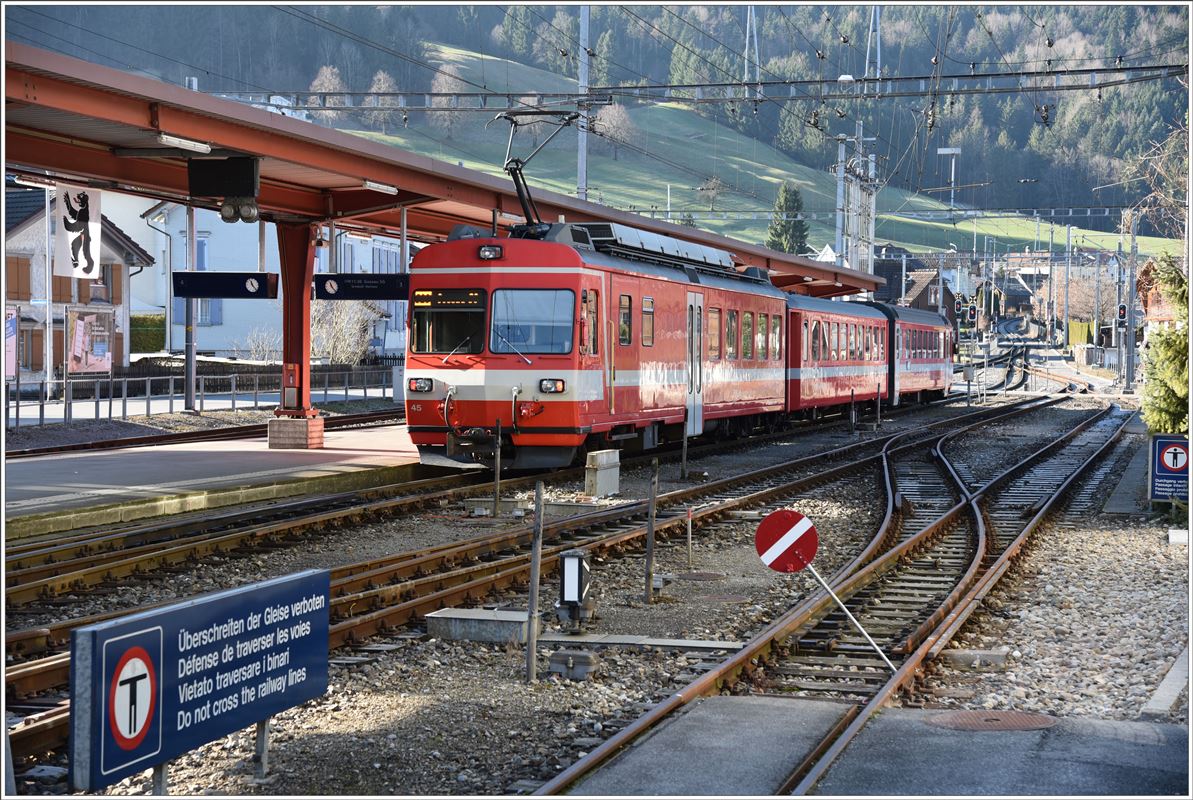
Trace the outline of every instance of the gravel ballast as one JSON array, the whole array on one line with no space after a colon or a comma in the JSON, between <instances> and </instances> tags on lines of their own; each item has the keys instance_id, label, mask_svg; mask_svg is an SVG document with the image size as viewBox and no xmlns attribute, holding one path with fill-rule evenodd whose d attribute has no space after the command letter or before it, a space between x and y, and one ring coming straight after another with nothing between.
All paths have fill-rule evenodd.
<instances>
[{"instance_id":1,"label":"gravel ballast","mask_svg":"<svg viewBox=\"0 0 1193 800\"><path fill-rule=\"evenodd\" d=\"M254 780L252 729L234 733L181 758L169 768L172 793L219 795L393 794L483 795L523 793L553 776L657 701L684 687L700 664L727 656L636 648L603 648L594 680L566 682L546 671L553 644L538 647L538 682L526 684L522 647L396 637L376 640L397 646L363 665L332 667L327 695L274 717L269 778ZM1112 719L1134 719L1187 641L1188 572L1186 547L1166 544L1167 523L1099 517L1075 529L1054 528L1041 537L1007 586L996 591L951 646L988 649L1007 644L1013 652L1004 672L977 672L937 665L922 685L930 708L1010 708ZM644 602L642 553L596 561L593 576L597 615L589 632L728 641L746 640L813 589L811 576L775 574L761 565L752 543L757 521L727 521L697 532L690 567L682 537L658 547L654 572L673 579L653 605ZM301 546L222 560L192 572L120 587L119 605L182 597L310 567L328 567L462 538L507 521L487 521L470 530L461 509L444 509L332 532L304 534ZM788 503L814 518L822 538L816 566L826 577L852 555L881 518L872 477L830 483ZM838 446L854 439L845 434L816 434L786 445L771 445L702 460L692 469L696 480L712 479L806 454L813 441ZM651 476L648 467L622 472L620 501L646 497ZM110 786L108 795L148 794L149 771ZM680 480L678 464L661 467L660 493L691 484ZM582 484L548 486L548 500L577 500ZM549 609L557 594L556 576L543 579L540 605ZM525 595L511 591L491 601L509 608L525 607ZM70 617L115 601L110 596L70 607ZM64 783L24 784L28 793L62 793ZM973 465L975 474L989 473L1001 458ZM1171 720L1187 722L1187 700L1183 700ZM685 579L689 573L716 573L713 580ZM1097 401L1081 400L1063 406L1092 408ZM949 457L975 450L962 441Z\"/></svg>"}]
</instances>

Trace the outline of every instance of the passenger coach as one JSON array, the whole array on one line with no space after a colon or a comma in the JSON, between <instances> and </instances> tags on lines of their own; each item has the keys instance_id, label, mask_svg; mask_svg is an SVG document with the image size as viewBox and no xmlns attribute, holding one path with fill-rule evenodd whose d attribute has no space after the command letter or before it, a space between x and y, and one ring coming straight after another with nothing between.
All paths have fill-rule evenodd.
<instances>
[{"instance_id":1,"label":"passenger coach","mask_svg":"<svg viewBox=\"0 0 1193 800\"><path fill-rule=\"evenodd\" d=\"M618 225L592 223L553 225L542 239L453 236L448 242L423 248L412 261L410 337L406 365L407 419L412 439L423 455L490 462L498 445L512 452L514 469L570 465L582 450L608 447L651 448L666 440L716 431L730 436L784 411L785 297L760 270L736 271L729 253Z\"/></svg>"}]
</instances>

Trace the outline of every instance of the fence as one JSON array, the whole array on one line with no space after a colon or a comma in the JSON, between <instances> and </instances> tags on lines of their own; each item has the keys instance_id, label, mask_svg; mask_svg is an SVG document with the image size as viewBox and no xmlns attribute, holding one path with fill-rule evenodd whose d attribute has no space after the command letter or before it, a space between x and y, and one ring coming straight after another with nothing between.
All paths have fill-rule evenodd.
<instances>
[{"instance_id":1,"label":"fence","mask_svg":"<svg viewBox=\"0 0 1193 800\"><path fill-rule=\"evenodd\" d=\"M24 384L19 381L5 381L4 425L10 429L21 425L44 424L70 423L75 420L122 419L183 410L185 403L185 378L175 375L158 376L81 378ZM273 372L197 376L194 406L196 411L272 408L280 403L281 374ZM394 398L393 369L373 367L311 373L311 402L327 402L376 398ZM31 399L22 398L31 389L36 393Z\"/></svg>"}]
</instances>

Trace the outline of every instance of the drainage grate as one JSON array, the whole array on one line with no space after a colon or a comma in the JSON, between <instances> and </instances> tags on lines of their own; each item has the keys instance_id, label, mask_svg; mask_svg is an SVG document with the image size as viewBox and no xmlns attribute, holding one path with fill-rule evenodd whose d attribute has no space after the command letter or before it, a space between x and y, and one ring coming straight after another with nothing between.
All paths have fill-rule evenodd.
<instances>
[{"instance_id":1,"label":"drainage grate","mask_svg":"<svg viewBox=\"0 0 1193 800\"><path fill-rule=\"evenodd\" d=\"M722 573L714 572L697 572L678 573L675 577L680 580L697 581L712 581L725 579L726 575Z\"/></svg>"},{"instance_id":2,"label":"drainage grate","mask_svg":"<svg viewBox=\"0 0 1193 800\"><path fill-rule=\"evenodd\" d=\"M1051 727L1058 722L1057 718L1042 714L1013 711L958 711L941 713L930 717L927 722L935 726L956 730L975 731L1021 731L1042 729Z\"/></svg>"}]
</instances>

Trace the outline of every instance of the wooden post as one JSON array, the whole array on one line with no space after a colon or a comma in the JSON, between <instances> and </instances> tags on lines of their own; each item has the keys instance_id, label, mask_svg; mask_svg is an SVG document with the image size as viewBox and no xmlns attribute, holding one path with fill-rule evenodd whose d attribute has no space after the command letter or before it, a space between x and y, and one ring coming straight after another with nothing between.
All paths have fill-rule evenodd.
<instances>
[{"instance_id":1,"label":"wooden post","mask_svg":"<svg viewBox=\"0 0 1193 800\"><path fill-rule=\"evenodd\" d=\"M543 482L536 482L535 493L534 517L527 625L527 647L526 666L528 683L535 683L537 668L536 654L537 650L537 633L539 587L543 530Z\"/></svg>"},{"instance_id":2,"label":"wooden post","mask_svg":"<svg viewBox=\"0 0 1193 800\"><path fill-rule=\"evenodd\" d=\"M692 510L690 506L687 509L686 529L687 547L687 566L690 571L693 567L692 548Z\"/></svg>"}]
</instances>

